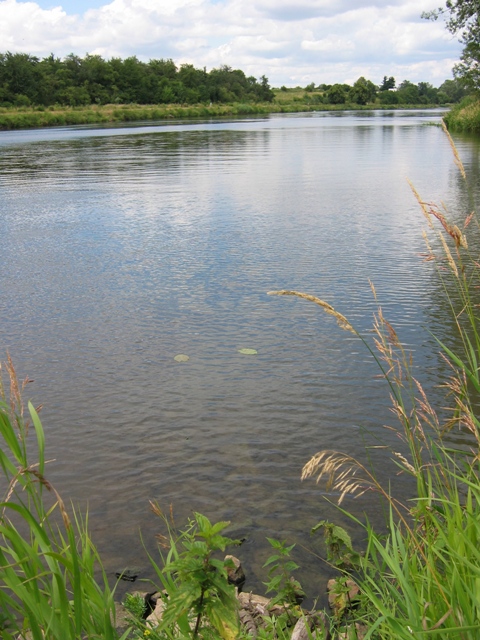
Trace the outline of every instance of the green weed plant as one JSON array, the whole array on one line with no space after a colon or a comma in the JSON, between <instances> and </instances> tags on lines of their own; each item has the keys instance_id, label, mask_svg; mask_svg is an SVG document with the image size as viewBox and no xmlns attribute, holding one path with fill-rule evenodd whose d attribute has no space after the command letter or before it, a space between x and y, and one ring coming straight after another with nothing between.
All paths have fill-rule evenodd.
<instances>
[{"instance_id":1,"label":"green weed plant","mask_svg":"<svg viewBox=\"0 0 480 640\"><path fill-rule=\"evenodd\" d=\"M228 583L227 568L234 566L231 561L219 557L228 547L238 542L221 534L230 522L220 522L212 524L208 518L196 512L185 529L179 532L175 530L172 513L167 517L157 504L151 503L153 512L160 517L167 527L167 536L159 535L161 564L149 554L152 565L163 588L164 609L160 624L155 631L156 637L165 638L219 638L230 640L239 637L240 631L237 600L234 586Z\"/></svg>"}]
</instances>

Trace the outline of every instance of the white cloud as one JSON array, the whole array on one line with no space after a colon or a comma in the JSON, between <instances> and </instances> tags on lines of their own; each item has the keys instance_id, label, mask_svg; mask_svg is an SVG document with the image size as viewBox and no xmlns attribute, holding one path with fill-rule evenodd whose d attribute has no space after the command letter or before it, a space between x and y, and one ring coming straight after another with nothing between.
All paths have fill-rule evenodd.
<instances>
[{"instance_id":1,"label":"white cloud","mask_svg":"<svg viewBox=\"0 0 480 640\"><path fill-rule=\"evenodd\" d=\"M224 64L243 69L248 75L267 75L274 86L327 82L350 82L363 75L378 83L385 74L416 82L423 80L438 84L451 75L451 68L458 58L461 47L445 29L441 21L431 23L420 18L421 12L437 7L438 0L157 0L114 0L96 9L69 14L60 7L42 8L44 0L25 2L17 0L0 0L0 40L2 50L27 52L41 57L52 52L56 55L98 53L105 57L137 55L140 59L173 58L177 63L188 62L200 67L212 68Z\"/></svg>"}]
</instances>

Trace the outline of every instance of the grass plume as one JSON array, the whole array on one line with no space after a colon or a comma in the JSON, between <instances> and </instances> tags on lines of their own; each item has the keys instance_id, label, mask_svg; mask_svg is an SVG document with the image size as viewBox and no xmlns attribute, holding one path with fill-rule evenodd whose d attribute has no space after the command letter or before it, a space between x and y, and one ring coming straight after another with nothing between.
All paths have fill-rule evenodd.
<instances>
[{"instance_id":1,"label":"grass plume","mask_svg":"<svg viewBox=\"0 0 480 640\"><path fill-rule=\"evenodd\" d=\"M357 333L348 321L345 316L338 312L327 302L315 296L297 291L291 290L280 290L278 291L271 291L267 292L267 295L271 295L284 296L288 295L294 296L311 301L323 308L326 313L335 317L340 327L345 330L357 335Z\"/></svg>"},{"instance_id":2,"label":"grass plume","mask_svg":"<svg viewBox=\"0 0 480 640\"><path fill-rule=\"evenodd\" d=\"M468 244L466 233L476 216L470 209L465 216L463 231L450 221L446 210L424 200L414 186L410 185L428 224L429 234L423 233L427 248L426 260L435 266L449 308L460 346L454 349L436 338L450 373L443 382L449 398L450 413L443 419L430 401L420 382L413 374L413 355L405 347L379 307L374 317L373 340L359 334L343 315L339 314L328 304L314 296L294 291L272 292L277 295L294 295L312 301L337 318L341 326L358 335L377 362L390 389L393 411L399 426L391 427L406 446L405 451L389 450L392 462L403 473L409 474L415 481L416 493L406 505L400 502L376 480L375 474L352 457L337 451L319 451L304 465L302 480L314 477L338 493L338 504L369 491L382 496L388 507L387 536L378 534L369 523L364 523L342 508L367 534L367 548L353 572L344 571L359 584L364 600L356 615L358 619L369 624L366 638L374 640L426 640L433 638L464 640L477 640L480 635L480 601L478 597L480 581L480 424L477 399L480 392L480 318L478 314L477 290L480 284L480 264ZM444 437L454 428L462 428L471 434L470 446L461 450L453 448ZM444 128L452 149L455 163L466 182L466 172L451 137Z\"/></svg>"}]
</instances>

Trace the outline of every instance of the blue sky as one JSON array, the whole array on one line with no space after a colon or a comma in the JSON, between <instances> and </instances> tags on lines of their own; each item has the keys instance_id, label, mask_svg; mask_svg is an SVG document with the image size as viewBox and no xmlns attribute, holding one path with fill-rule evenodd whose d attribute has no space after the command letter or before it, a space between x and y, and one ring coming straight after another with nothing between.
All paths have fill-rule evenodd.
<instances>
[{"instance_id":1,"label":"blue sky","mask_svg":"<svg viewBox=\"0 0 480 640\"><path fill-rule=\"evenodd\" d=\"M39 0L36 4L43 9L48 10L60 5L68 14L83 14L86 10L98 8L107 3L97 0L65 0L61 2L56 2L49 0Z\"/></svg>"},{"instance_id":2,"label":"blue sky","mask_svg":"<svg viewBox=\"0 0 480 640\"><path fill-rule=\"evenodd\" d=\"M353 82L362 75L379 84L384 75L392 75L398 80L427 81L436 86L451 76L451 69L461 53L461 46L445 29L442 21L430 22L421 19L421 12L438 7L440 0L113 0L36 0L0 0L0 51L25 52L42 57L53 53L61 57L72 52L82 56L88 52L106 57L137 55L140 59L171 58L178 64L189 63L209 69L226 64L256 77L266 74L273 86L304 86L310 83Z\"/></svg>"}]
</instances>

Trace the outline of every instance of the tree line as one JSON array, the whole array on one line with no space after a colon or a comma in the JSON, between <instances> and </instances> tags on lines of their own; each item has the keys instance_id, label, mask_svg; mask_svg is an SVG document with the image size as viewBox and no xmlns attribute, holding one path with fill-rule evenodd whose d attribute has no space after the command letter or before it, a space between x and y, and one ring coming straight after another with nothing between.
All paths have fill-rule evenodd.
<instances>
[{"instance_id":1,"label":"tree line","mask_svg":"<svg viewBox=\"0 0 480 640\"><path fill-rule=\"evenodd\" d=\"M86 55L82 58L73 53L61 59L52 54L42 59L25 53L0 53L0 107L49 105L79 106L98 104L184 104L250 102L271 102L275 95L265 74L258 80L252 76L247 77L243 71L224 65L207 72L205 68L197 69L191 64L176 65L172 59L154 59L144 63L136 57L103 59L100 55ZM406 104L411 105L456 103L466 95L470 87L460 78L445 81L438 89L427 82L413 83L405 79L397 88L395 78L386 76L379 86L361 76L354 84L306 85L303 101L307 103L344 104L350 103L363 105L377 102L386 105Z\"/></svg>"},{"instance_id":2,"label":"tree line","mask_svg":"<svg viewBox=\"0 0 480 640\"><path fill-rule=\"evenodd\" d=\"M198 69L189 63L178 66L170 59L153 59L148 62L142 62L136 57L103 59L100 55L86 55L82 58L72 53L61 60L53 54L42 59L25 53L0 53L0 106L59 105L73 106L120 103L157 104L178 103L185 104L254 101L269 102L273 100L274 94L265 75L258 80L252 76L247 77L243 71L224 65L208 72L204 69Z\"/></svg>"},{"instance_id":3,"label":"tree line","mask_svg":"<svg viewBox=\"0 0 480 640\"><path fill-rule=\"evenodd\" d=\"M395 78L384 76L382 83L378 86L363 77L359 78L352 86L348 84L320 84L317 88L313 82L305 87L305 101L311 103L342 104L352 103L362 105L371 104L377 102L384 105L435 105L459 102L471 89L459 79L446 80L437 89L427 82L412 83L406 79L397 86ZM287 91L286 86L281 89Z\"/></svg>"}]
</instances>

